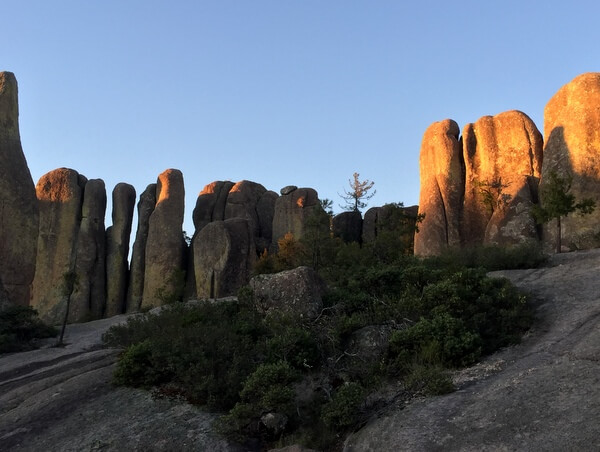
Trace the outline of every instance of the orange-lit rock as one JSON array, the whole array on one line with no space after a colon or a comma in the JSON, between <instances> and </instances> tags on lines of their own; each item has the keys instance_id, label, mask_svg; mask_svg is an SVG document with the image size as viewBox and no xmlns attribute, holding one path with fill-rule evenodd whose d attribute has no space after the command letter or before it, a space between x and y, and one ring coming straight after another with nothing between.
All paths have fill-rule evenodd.
<instances>
[{"instance_id":1,"label":"orange-lit rock","mask_svg":"<svg viewBox=\"0 0 600 452\"><path fill-rule=\"evenodd\" d=\"M36 193L39 203L40 218L35 277L33 281L31 299L31 305L36 309L43 320L52 324L58 324L64 319L67 299L63 291L65 274L74 270L78 234L80 225L83 189L87 180L72 169L61 168L52 171L41 177L36 186Z\"/></svg>"},{"instance_id":2,"label":"orange-lit rock","mask_svg":"<svg viewBox=\"0 0 600 452\"><path fill-rule=\"evenodd\" d=\"M4 288L6 301L12 304L29 305L31 284L34 277L38 231L39 214L35 188L21 145L18 118L18 89L15 75L9 72L0 72L0 203L1 207L0 212L0 287Z\"/></svg>"},{"instance_id":3,"label":"orange-lit rock","mask_svg":"<svg viewBox=\"0 0 600 452\"><path fill-rule=\"evenodd\" d=\"M527 115L518 111L507 111L494 116L484 116L473 124L468 124L464 127L462 136L465 171L465 189L461 231L463 245L490 243L509 245L538 239L536 226L530 212L535 196L536 185L541 173L543 144L541 135L534 123Z\"/></svg>"},{"instance_id":4,"label":"orange-lit rock","mask_svg":"<svg viewBox=\"0 0 600 452\"><path fill-rule=\"evenodd\" d=\"M421 187L419 203L419 213L426 215L414 240L414 252L418 255L435 255L440 253L449 246L460 246L460 220L464 188L464 166L462 160L462 154L459 138L459 127L455 121L448 119L433 124L425 131L422 141L420 156L420 175Z\"/></svg>"},{"instance_id":5,"label":"orange-lit rock","mask_svg":"<svg viewBox=\"0 0 600 452\"><path fill-rule=\"evenodd\" d=\"M555 171L562 176L570 173L573 177L571 192L578 198L593 198L596 203L596 210L589 216L570 215L562 221L562 245L570 249L592 248L600 246L600 73L585 73L575 78L558 90L546 105L544 112L544 137L545 141L543 170L541 184L543 186L545 178L550 171ZM553 249L556 239L556 226L553 220L544 229L544 242L548 249Z\"/></svg>"},{"instance_id":6,"label":"orange-lit rock","mask_svg":"<svg viewBox=\"0 0 600 452\"><path fill-rule=\"evenodd\" d=\"M126 312L134 312L139 310L142 302L144 282L146 246L147 242L150 216L153 211L156 204L156 184L149 184L141 195L137 206L138 214L138 223L135 241L133 245L131 261L126 306Z\"/></svg>"},{"instance_id":7,"label":"orange-lit rock","mask_svg":"<svg viewBox=\"0 0 600 452\"><path fill-rule=\"evenodd\" d=\"M106 272L107 277L106 294L106 305L105 316L109 317L123 313L125 309L129 266L128 261L129 247L136 193L135 189L131 184L119 183L114 188L112 194L112 225L108 228L106 233L107 241Z\"/></svg>"},{"instance_id":8,"label":"orange-lit rock","mask_svg":"<svg viewBox=\"0 0 600 452\"><path fill-rule=\"evenodd\" d=\"M225 212L225 208L229 192L235 183L228 181L214 181L204 187L202 191L199 193L193 213L193 221L197 233L209 223L213 221L220 221L224 220Z\"/></svg>"},{"instance_id":9,"label":"orange-lit rock","mask_svg":"<svg viewBox=\"0 0 600 452\"><path fill-rule=\"evenodd\" d=\"M184 258L186 247L183 237L182 227L184 212L184 183L181 171L174 169L168 169L159 175L156 188L156 205L149 219L149 228L146 248L144 286L142 308L161 305L165 299L181 291L183 287Z\"/></svg>"}]
</instances>

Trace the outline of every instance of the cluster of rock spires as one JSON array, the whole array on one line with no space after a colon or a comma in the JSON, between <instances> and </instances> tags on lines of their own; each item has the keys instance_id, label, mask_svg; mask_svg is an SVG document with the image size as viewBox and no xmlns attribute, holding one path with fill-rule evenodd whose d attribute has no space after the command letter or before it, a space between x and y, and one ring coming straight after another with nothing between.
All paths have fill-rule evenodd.
<instances>
[{"instance_id":1,"label":"cluster of rock spires","mask_svg":"<svg viewBox=\"0 0 600 452\"><path fill-rule=\"evenodd\" d=\"M486 116L464 127L461 136L457 123L448 119L433 124L426 130L422 142L420 158L421 190L418 211L426 215L415 237L414 252L419 255L436 255L448 248L485 244L508 246L528 242L540 242L550 251L556 241L556 229L550 224L541 228L535 222L531 214L531 207L540 201L538 196L552 171L563 177L572 176L571 192L577 199L592 198L600 207L600 73L586 73L577 77L558 91L547 104L544 111L544 140L531 119L520 111L509 111L493 116ZM562 221L563 244L568 250L600 247L600 208L591 215L568 217Z\"/></svg>"},{"instance_id":2,"label":"cluster of rock spires","mask_svg":"<svg viewBox=\"0 0 600 452\"><path fill-rule=\"evenodd\" d=\"M193 214L195 232L189 245L185 240L182 229L184 214L184 179L180 170L167 169L141 193L138 203L138 224L130 264L128 258L136 194L134 187L125 183L118 183L112 192L112 226L105 228L107 197L105 185L101 179L88 179L73 169L59 168L46 174L34 185L21 146L18 125L17 81L12 73L2 72L0 78L0 304L32 305L46 322L57 323L63 319L69 299L69 322L81 322L154 307L165 303L174 296L188 298L219 298L236 294L239 288L248 283L254 262L264 250L275 251L280 238L291 232L297 240L302 237L307 221L316 210L322 210L317 192L313 188L284 187L279 195L257 183L245 180L240 182L216 181L206 185L199 195ZM364 223L360 212L349 212L333 217L333 231L347 241L373 240L376 236L378 219L386 208L372 208L366 213ZM66 283L69 276L76 281L72 292ZM416 216L416 206L410 210Z\"/></svg>"},{"instance_id":3,"label":"cluster of rock spires","mask_svg":"<svg viewBox=\"0 0 600 452\"><path fill-rule=\"evenodd\" d=\"M199 195L193 214L195 232L189 245L182 232L184 209L184 180L180 170L167 169L138 198L138 224L130 262L128 256L136 194L133 186L120 182L112 192L112 226L105 230L106 188L102 179L88 179L73 169L61 168L48 172L35 187L21 147L18 120L17 81L12 73L4 72L0 74L0 307L6 304L33 305L44 320L56 324L63 317L70 298L69 322L80 322L153 307L165 303L173 295L191 298L217 298L235 294L240 287L248 283L253 263L264 250L276 251L278 240L290 231L297 239L301 238L311 215L322 208L315 189L286 186L278 194L252 181L217 181L206 185ZM420 204L404 211L416 220L418 212L426 215L415 237L414 251L420 255L437 255L447 248L484 244L511 245L530 241L554 244L554 228L539 228L531 217L531 207L539 202L538 191L550 171L573 175L572 191L576 197L592 197L600 206L600 73L582 74L559 90L545 108L544 140L532 120L523 113L513 110L464 126L461 138L457 122L446 120L432 124L424 134L420 155L421 185ZM386 206L369 209L363 218L359 212L345 212L332 218L332 233L346 241L368 242L375 239L389 212ZM563 220L563 244L572 249L600 246L600 208L591 215ZM65 283L68 275L74 275L77 282L71 292Z\"/></svg>"}]
</instances>

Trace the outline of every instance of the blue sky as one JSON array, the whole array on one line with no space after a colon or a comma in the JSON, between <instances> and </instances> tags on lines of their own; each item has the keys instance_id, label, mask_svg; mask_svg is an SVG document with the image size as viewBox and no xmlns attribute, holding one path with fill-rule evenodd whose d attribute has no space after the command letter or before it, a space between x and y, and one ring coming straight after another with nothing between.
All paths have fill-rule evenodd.
<instances>
[{"instance_id":1,"label":"blue sky","mask_svg":"<svg viewBox=\"0 0 600 452\"><path fill-rule=\"evenodd\" d=\"M336 212L344 189L354 171L375 182L376 193L369 206L391 202L418 203L419 188L419 150L423 132L434 121L452 117L461 127L481 117L516 108L528 114L543 132L543 107L557 90L581 72L600 71L600 4L593 1L466 1L442 2L287 0L143 1L24 0L4 3L0 69L15 72L19 83L21 140L34 182L47 172L62 166L73 168L89 178L103 178L109 194L119 181L134 185L138 194L166 168L182 169L186 186L185 230L193 232L191 216L197 194L204 185L215 180L253 180L274 191L291 184L316 188L320 197L333 199Z\"/></svg>"}]
</instances>

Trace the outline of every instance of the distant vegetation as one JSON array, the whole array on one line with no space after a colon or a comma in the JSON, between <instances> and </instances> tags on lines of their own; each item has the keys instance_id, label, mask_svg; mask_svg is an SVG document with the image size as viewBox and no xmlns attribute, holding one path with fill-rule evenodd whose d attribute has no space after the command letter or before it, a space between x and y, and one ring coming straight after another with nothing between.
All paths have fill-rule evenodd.
<instances>
[{"instance_id":1,"label":"distant vegetation","mask_svg":"<svg viewBox=\"0 0 600 452\"><path fill-rule=\"evenodd\" d=\"M348 432L360 426L377 410L391 401L383 389L396 384L395 393L407 399L417 394L442 394L453 390L449 370L475 363L481 356L518 341L533 319L527 299L506 280L486 277L487 268L530 266L542 262L541 252L530 248L472 250L450 253L439 258L420 259L411 255L410 231L401 214L401 204L395 222L370 244L345 243L319 231L330 220L326 214L315 216L302 241L288 235L280 241L278 255L263 255L257 265L256 272L274 272L305 264L315 267L329 286L321 315L313 322L284 316L262 317L255 308L250 288L240 290L239 301L170 305L157 314L131 318L127 325L114 327L104 336L107 345L125 347L113 379L117 384L157 389L160 394L178 396L223 414L218 423L219 430L228 437L255 447L280 446L297 443L324 450L335 450Z\"/></svg>"},{"instance_id":2,"label":"distant vegetation","mask_svg":"<svg viewBox=\"0 0 600 452\"><path fill-rule=\"evenodd\" d=\"M0 353L5 353L32 350L36 347L36 340L45 338L54 337L59 333L55 328L46 325L38 319L36 310L29 306L10 306L0 310Z\"/></svg>"}]
</instances>

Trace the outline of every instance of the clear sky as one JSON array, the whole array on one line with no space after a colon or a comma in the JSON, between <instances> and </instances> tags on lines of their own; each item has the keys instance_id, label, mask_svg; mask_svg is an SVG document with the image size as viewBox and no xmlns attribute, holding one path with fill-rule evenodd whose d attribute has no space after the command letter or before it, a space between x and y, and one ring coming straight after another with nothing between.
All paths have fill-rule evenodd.
<instances>
[{"instance_id":1,"label":"clear sky","mask_svg":"<svg viewBox=\"0 0 600 452\"><path fill-rule=\"evenodd\" d=\"M193 232L191 216L198 192L212 180L253 180L276 192L286 184L316 188L321 198L331 198L338 212L341 194L355 171L374 182L377 193L368 206L391 202L418 203L419 188L419 150L423 132L434 121L452 117L461 127L481 117L516 108L528 114L543 132L543 107L559 88L580 73L600 70L600 1L493 1L215 0L211 1L97 0L22 0L3 3L0 69L14 72L19 82L21 139L34 182L47 172L58 167L71 167L89 178L103 178L109 195L119 181L134 185L139 195L165 168L177 168L183 171L186 188L185 230Z\"/></svg>"}]
</instances>

